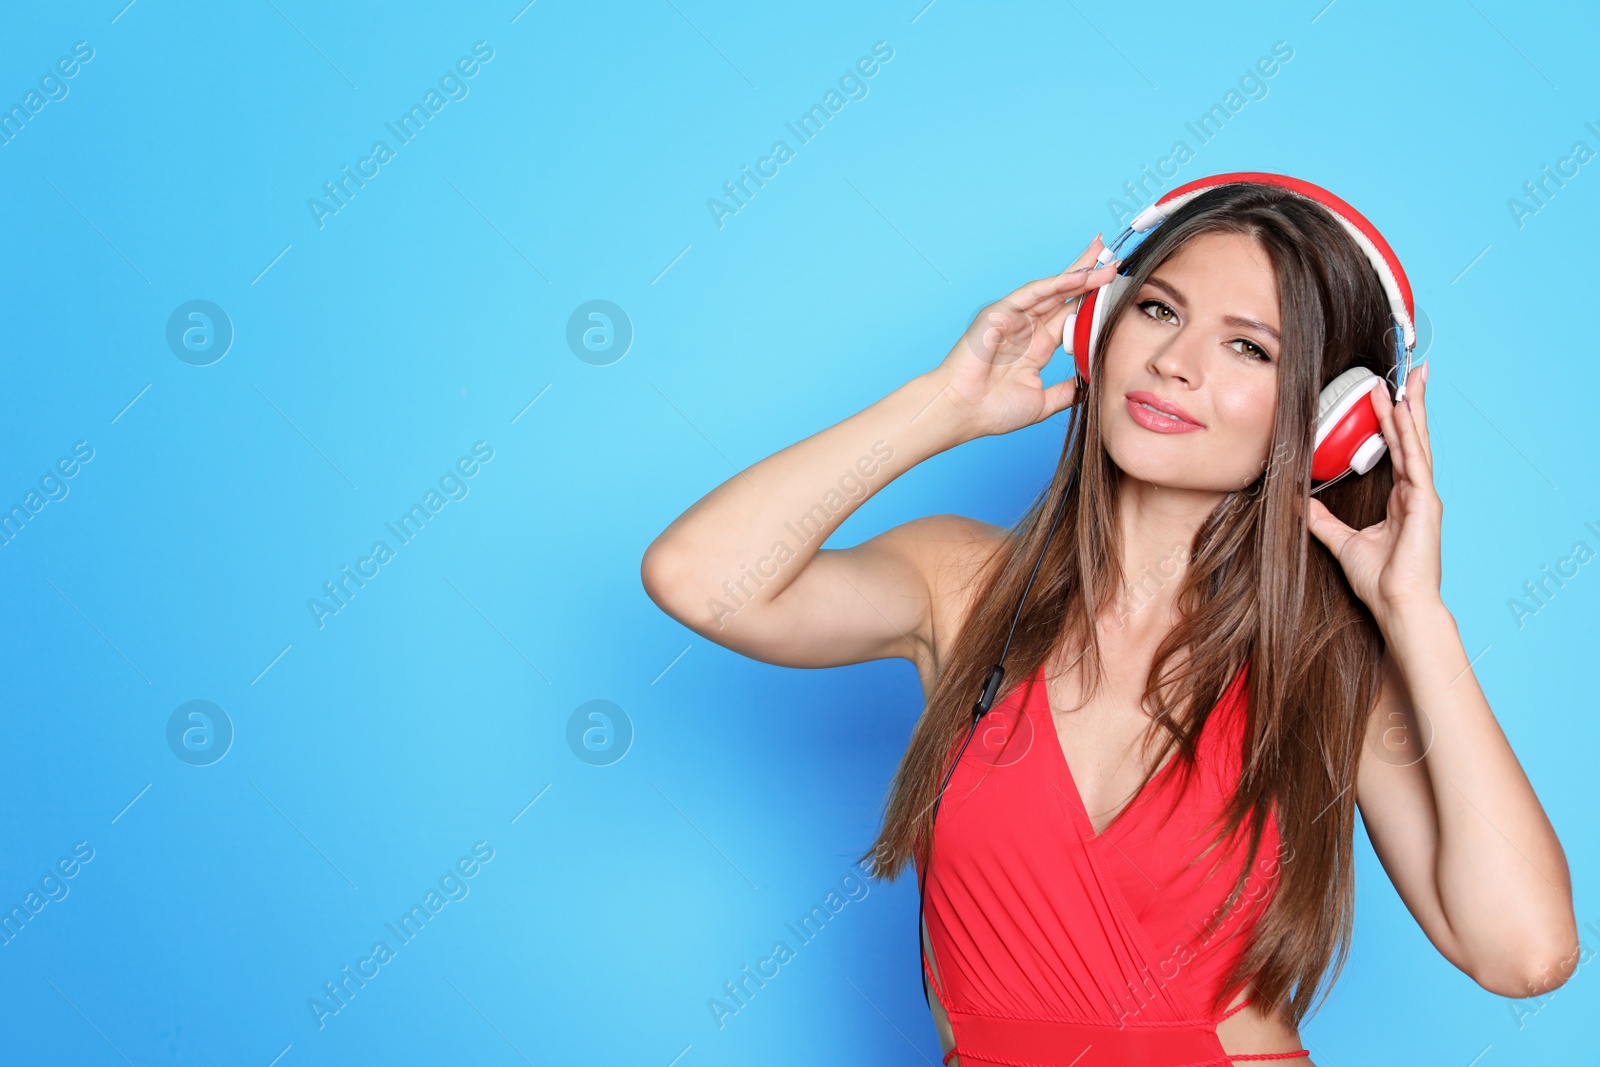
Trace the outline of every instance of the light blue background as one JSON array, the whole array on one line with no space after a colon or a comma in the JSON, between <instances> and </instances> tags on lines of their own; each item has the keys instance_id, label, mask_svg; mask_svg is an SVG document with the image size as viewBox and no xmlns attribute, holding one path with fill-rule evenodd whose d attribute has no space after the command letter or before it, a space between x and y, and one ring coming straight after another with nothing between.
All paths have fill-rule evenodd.
<instances>
[{"instance_id":1,"label":"light blue background","mask_svg":"<svg viewBox=\"0 0 1600 1067\"><path fill-rule=\"evenodd\" d=\"M0 152L5 221L0 502L8 510L79 440L95 455L0 553L8 615L0 818L0 903L9 910L80 840L95 856L0 952L0 1060L83 1064L602 1063L706 1065L939 1062L918 978L914 881L871 886L719 1030L706 1003L839 883L873 837L888 783L922 703L912 666L893 660L814 672L767 667L709 644L655 609L639 585L640 554L670 519L737 470L859 410L941 359L977 306L1063 266L1098 232L1118 229L1107 206L1280 40L1294 55L1171 182L1239 168L1286 172L1331 187L1377 223L1403 259L1434 332L1431 423L1445 517L1445 593L1495 711L1568 849L1586 947L1596 950L1596 564L1519 628L1507 601L1600 525L1593 429L1598 163L1590 163L1519 227L1506 202L1600 125L1592 7L1482 0L1401 9L1369 0L1123 7L1006 3L509 3L95 2L8 11L0 41L0 102L9 108L78 40L95 55ZM1329 1004L1302 1031L1319 1065L1564 1062L1593 1047L1580 1022L1600 1001L1589 965L1545 1002L1514 1002L1484 992L1431 948L1360 837L1358 940ZM881 490L829 543L848 545L917 515L954 511L1009 525L1046 482L1066 418L943 453ZM495 452L453 500L320 630L306 605L480 440ZM480 40L494 58L320 230L306 205ZM321 1029L307 1005L480 840L494 858ZM193 298L220 304L236 332L225 358L202 368L179 360L164 340L169 315ZM165 740L173 709L199 698L223 707L236 733L225 758L205 768L180 762ZM603 367L578 359L565 340L569 315L596 298L621 306L636 333L624 358ZM599 698L623 708L634 737L620 762L588 766L566 742L573 710ZM784 130L880 40L894 55L809 145ZM782 137L796 156L719 230L706 203Z\"/></svg>"}]
</instances>

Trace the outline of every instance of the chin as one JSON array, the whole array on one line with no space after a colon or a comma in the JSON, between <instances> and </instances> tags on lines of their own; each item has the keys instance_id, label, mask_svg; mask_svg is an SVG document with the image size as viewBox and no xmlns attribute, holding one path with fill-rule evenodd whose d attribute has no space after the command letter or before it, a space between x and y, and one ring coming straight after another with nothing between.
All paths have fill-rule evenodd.
<instances>
[{"instance_id":1,"label":"chin","mask_svg":"<svg viewBox=\"0 0 1600 1067\"><path fill-rule=\"evenodd\" d=\"M1164 485L1176 482L1187 482L1190 475L1205 470L1204 455L1190 447L1190 434L1162 437L1141 430L1142 439L1129 440L1130 435L1113 435L1105 440L1106 451L1118 469L1126 475L1143 481Z\"/></svg>"},{"instance_id":2,"label":"chin","mask_svg":"<svg viewBox=\"0 0 1600 1067\"><path fill-rule=\"evenodd\" d=\"M1111 442L1107 442L1107 453L1122 476L1162 488L1183 491L1224 495L1238 490L1249 484L1243 472L1231 473L1224 479L1218 479L1213 465L1206 463L1206 453L1180 449L1177 437L1162 443L1157 447L1130 450L1111 447Z\"/></svg>"}]
</instances>

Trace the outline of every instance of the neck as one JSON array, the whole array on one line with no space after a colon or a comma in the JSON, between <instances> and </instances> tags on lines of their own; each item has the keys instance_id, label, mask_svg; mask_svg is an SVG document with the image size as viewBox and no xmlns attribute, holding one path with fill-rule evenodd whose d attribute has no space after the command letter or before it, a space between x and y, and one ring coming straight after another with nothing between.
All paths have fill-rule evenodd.
<instances>
[{"instance_id":1,"label":"neck","mask_svg":"<svg viewBox=\"0 0 1600 1067\"><path fill-rule=\"evenodd\" d=\"M1117 506L1122 545L1121 561L1125 584L1112 609L1110 624L1126 634L1164 632L1176 621L1176 597L1189 564L1189 552L1196 532L1224 497L1219 492L1179 489L1140 480L1124 474L1119 475Z\"/></svg>"}]
</instances>

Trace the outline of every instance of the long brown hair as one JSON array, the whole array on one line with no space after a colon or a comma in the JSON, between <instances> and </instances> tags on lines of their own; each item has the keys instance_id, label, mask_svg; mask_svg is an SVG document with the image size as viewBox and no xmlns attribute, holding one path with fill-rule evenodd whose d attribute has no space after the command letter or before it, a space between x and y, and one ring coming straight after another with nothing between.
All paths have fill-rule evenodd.
<instances>
[{"instance_id":1,"label":"long brown hair","mask_svg":"<svg viewBox=\"0 0 1600 1067\"><path fill-rule=\"evenodd\" d=\"M1108 309L1106 342L1149 275L1185 243L1206 232L1246 234L1263 246L1275 267L1282 329L1271 456L1252 484L1227 494L1185 547L1189 562L1175 600L1179 621L1157 648L1142 701L1166 736L1155 769L1171 751L1191 771L1203 723L1241 667L1248 665L1247 720L1239 784L1208 849L1246 827L1249 854L1223 910L1232 910L1256 861L1268 810L1276 816L1281 844L1276 887L1212 1010L1218 1010L1248 981L1258 1007L1278 1010L1297 1027L1345 965L1353 928L1355 778L1368 715L1377 698L1383 642L1373 617L1351 590L1332 554L1309 534L1299 506L1310 495L1310 463L1319 391L1331 378L1358 364L1384 376L1394 371L1393 323L1376 272L1325 208L1276 187L1242 183L1218 187L1194 198L1148 236L1124 261L1132 281ZM1000 654L1015 609L1058 507L1064 509L1012 638L1000 700L1059 648L1080 654L1086 693L1096 692L1103 676L1096 620L1124 587L1116 496L1119 472L1104 447L1098 416L1101 374L1070 413L1065 445L1050 483L974 579L980 587L894 777L878 839L862 857L879 879L895 879L929 839L932 807L956 746L967 736L973 703ZM1358 530L1383 519L1394 478L1387 454L1371 472L1332 483L1316 495L1335 515Z\"/></svg>"}]
</instances>

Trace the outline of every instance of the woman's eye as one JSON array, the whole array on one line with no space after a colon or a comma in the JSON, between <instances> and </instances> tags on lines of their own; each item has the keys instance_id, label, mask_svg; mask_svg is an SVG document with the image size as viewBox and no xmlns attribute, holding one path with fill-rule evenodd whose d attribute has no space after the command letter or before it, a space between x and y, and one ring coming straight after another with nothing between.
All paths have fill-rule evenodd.
<instances>
[{"instance_id":1,"label":"woman's eye","mask_svg":"<svg viewBox=\"0 0 1600 1067\"><path fill-rule=\"evenodd\" d=\"M1271 358L1269 354L1259 346L1245 339L1237 339L1229 344L1240 344L1245 346L1254 353L1253 358L1257 359L1264 362L1270 362Z\"/></svg>"},{"instance_id":2,"label":"woman's eye","mask_svg":"<svg viewBox=\"0 0 1600 1067\"><path fill-rule=\"evenodd\" d=\"M1157 300L1146 300L1136 305L1150 317L1162 322L1169 322L1176 318L1174 311L1167 305ZM1172 318L1162 318L1162 312L1172 316ZM1153 308L1158 309L1153 315L1148 309Z\"/></svg>"}]
</instances>

